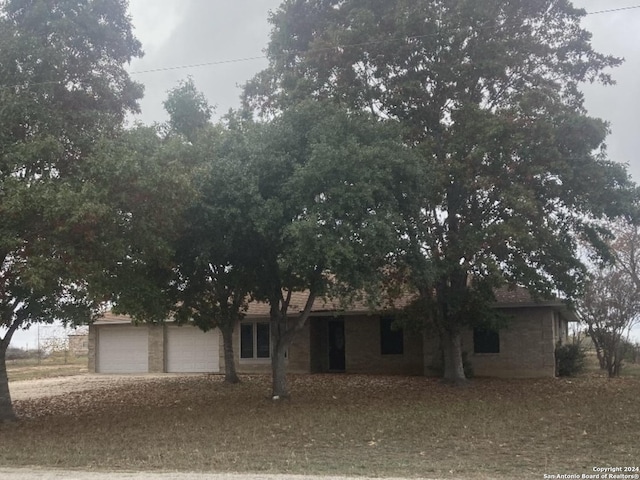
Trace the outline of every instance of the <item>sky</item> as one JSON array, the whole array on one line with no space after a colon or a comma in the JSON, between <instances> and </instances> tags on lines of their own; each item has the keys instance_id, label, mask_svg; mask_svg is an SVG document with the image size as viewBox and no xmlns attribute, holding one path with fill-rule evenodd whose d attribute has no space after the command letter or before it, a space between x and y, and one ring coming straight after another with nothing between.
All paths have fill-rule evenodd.
<instances>
[{"instance_id":1,"label":"sky","mask_svg":"<svg viewBox=\"0 0 640 480\"><path fill-rule=\"evenodd\" d=\"M268 65L263 52L268 42L270 27L268 21L269 12L279 6L281 0L130 0L130 13L136 36L142 43L146 55L141 59L135 59L129 67L132 78L145 85L145 96L141 103L142 112L132 119L147 124L166 121L167 117L162 105L169 90L177 86L179 81L191 76L196 86L216 109L216 116L224 115L230 108L238 108L242 84ZM611 133L607 141L609 159L627 164L636 182L640 182L640 137L638 130L638 115L640 108L640 12L639 8L591 14L584 17L583 26L593 34L592 43L598 52L625 58L624 64L611 72L617 84L613 86L584 85L586 106L590 115L604 119L610 123ZM599 12L640 5L640 0L574 0L573 4L589 12ZM12 345L23 346L27 343L33 344L36 333L31 332L16 332ZM636 336L640 341L640 329Z\"/></svg>"}]
</instances>

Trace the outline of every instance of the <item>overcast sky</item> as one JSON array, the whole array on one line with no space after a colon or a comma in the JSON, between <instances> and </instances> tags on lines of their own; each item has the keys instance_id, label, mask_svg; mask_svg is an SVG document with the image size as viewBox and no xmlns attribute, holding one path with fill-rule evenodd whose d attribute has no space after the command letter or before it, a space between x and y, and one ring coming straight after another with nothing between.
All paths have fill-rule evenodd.
<instances>
[{"instance_id":1,"label":"overcast sky","mask_svg":"<svg viewBox=\"0 0 640 480\"><path fill-rule=\"evenodd\" d=\"M136 34L146 53L144 58L134 61L130 67L133 78L145 85L145 97L141 103L142 112L136 119L146 123L166 121L166 116L162 104L169 90L177 85L179 80L192 76L196 85L204 94L220 115L239 105L240 86L267 65L263 52L267 44L269 31L268 14L280 4L280 0L130 0L130 11ZM640 111L640 9L629 9L615 12L593 14L585 17L584 26L593 33L593 44L599 52L625 58L625 64L611 72L618 83L614 86L585 85L586 103L590 114L610 121L612 133L607 142L610 159L628 164L636 181L640 181L640 161L637 157L640 147L637 118ZM591 12L621 8L640 4L640 0L575 0L574 4ZM18 332L14 344L33 343L33 334ZM191 65L204 66L184 68Z\"/></svg>"},{"instance_id":2,"label":"overcast sky","mask_svg":"<svg viewBox=\"0 0 640 480\"><path fill-rule=\"evenodd\" d=\"M130 69L135 79L145 85L145 97L141 104L143 113L137 118L146 124L167 119L162 104L169 90L181 79L192 76L198 89L202 91L220 115L239 105L240 85L267 65L262 53L267 44L269 31L268 12L278 7L280 0L130 0L130 10L136 34L143 44L146 53L144 58L133 62ZM640 137L637 133L637 117L640 110L640 95L638 78L640 73L640 8L615 12L592 14L585 17L584 26L593 33L593 43L597 51L625 58L625 64L611 72L618 83L614 86L585 85L586 101L590 114L610 121L612 132L607 142L610 159L628 164L636 181L640 181L640 161L635 158L640 149ZM574 4L590 12L595 12L638 5L640 0L575 0ZM202 64L208 65L189 68L176 68Z\"/></svg>"}]
</instances>

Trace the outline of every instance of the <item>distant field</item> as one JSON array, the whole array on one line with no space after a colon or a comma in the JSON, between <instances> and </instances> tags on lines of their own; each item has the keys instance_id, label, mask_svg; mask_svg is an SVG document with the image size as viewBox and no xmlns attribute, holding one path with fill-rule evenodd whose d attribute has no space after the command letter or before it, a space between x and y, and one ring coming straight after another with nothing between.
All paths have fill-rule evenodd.
<instances>
[{"instance_id":1,"label":"distant field","mask_svg":"<svg viewBox=\"0 0 640 480\"><path fill-rule=\"evenodd\" d=\"M160 377L94 391L68 393L64 396L14 402L22 422L0 427L0 464L6 466L36 465L70 469L261 472L452 478L540 479L545 474L572 474L593 473L593 466L640 466L640 378L628 377L611 380L593 373L577 379L511 380L476 379L466 388L445 387L436 380L420 377L387 377L348 375L291 375L293 399L278 404L269 399L269 376L245 376L239 386L224 385L220 376Z\"/></svg>"},{"instance_id":2,"label":"distant field","mask_svg":"<svg viewBox=\"0 0 640 480\"><path fill-rule=\"evenodd\" d=\"M7 361L7 367L9 381L28 380L61 376L75 375L87 373L88 361L87 356L75 356L70 354L58 353L42 359L33 358Z\"/></svg>"}]
</instances>

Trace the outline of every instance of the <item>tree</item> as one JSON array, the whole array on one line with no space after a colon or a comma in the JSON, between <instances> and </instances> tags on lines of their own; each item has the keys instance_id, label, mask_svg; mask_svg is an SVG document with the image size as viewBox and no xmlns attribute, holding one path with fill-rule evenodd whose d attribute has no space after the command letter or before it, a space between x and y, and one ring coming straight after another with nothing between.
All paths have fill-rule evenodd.
<instances>
[{"instance_id":1,"label":"tree","mask_svg":"<svg viewBox=\"0 0 640 480\"><path fill-rule=\"evenodd\" d=\"M87 276L96 267L90 258L99 246L91 240L101 225L101 213L85 194L92 189L92 181L81 177L85 162L101 138L116 135L127 112L135 111L143 88L131 81L124 67L132 58L141 55L140 44L134 37L126 10L126 2L121 0L5 0L0 3L0 198L0 321L4 334L0 341L0 422L14 419L4 357L15 330L40 322L49 323L56 319L72 322L86 322L92 317L98 301L91 297Z\"/></svg>"},{"instance_id":2,"label":"tree","mask_svg":"<svg viewBox=\"0 0 640 480\"><path fill-rule=\"evenodd\" d=\"M610 377L618 376L624 359L631 350L629 341L629 332L640 319L640 281L638 283L639 239L637 227L623 222L618 222L611 227L616 236L611 241L612 263L594 267L584 295L577 303L578 314L587 327L587 334L593 342L601 370L606 370Z\"/></svg>"},{"instance_id":3,"label":"tree","mask_svg":"<svg viewBox=\"0 0 640 480\"><path fill-rule=\"evenodd\" d=\"M103 150L112 159L122 159L122 166L113 168L114 160L103 158L99 165L111 165L108 170L129 172L132 167L147 174L143 185L138 184L139 178L134 175L135 182L104 172L110 178L109 185L126 185L120 203L115 206L114 217L123 217L122 212L126 212L125 230L120 229L113 237L125 239L119 262L114 262L105 291L109 292L116 312L128 314L135 320L146 322L163 322L171 317L180 324L192 322L204 331L219 328L223 338L225 361L225 380L230 383L238 382L233 351L232 335L235 327L242 317L254 285L254 270L260 250L245 218L258 200L252 194L252 175L248 171L247 144L242 131L232 126L236 123L231 115L228 125L213 125L210 120L212 110L192 80L188 79L170 91L164 104L170 117L168 124L154 129L140 128L130 133L128 140L121 147ZM152 211L140 207L139 198L145 198Z\"/></svg>"},{"instance_id":4,"label":"tree","mask_svg":"<svg viewBox=\"0 0 640 480\"><path fill-rule=\"evenodd\" d=\"M629 215L636 207L638 195L624 167L607 159L603 143L608 127L603 121L586 116L579 84L586 81L613 82L605 70L620 63L619 59L597 53L591 47L590 34L579 26L584 13L565 0L452 0L448 1L286 0L270 19L273 26L268 52L270 66L245 85L245 106L270 116L308 98L327 99L353 111L367 111L382 119L396 119L404 126L405 142L422 158L414 182L401 185L395 194L404 219L401 237L410 241L402 255L410 281L418 292L426 315L438 329L445 356L444 379L454 382L464 382L460 330L466 325L489 321L481 313L490 311L494 289L505 284L526 286L537 298L560 292L568 299L575 298L585 282L586 268L578 254L578 240L584 239L606 254L599 219Z\"/></svg>"},{"instance_id":5,"label":"tree","mask_svg":"<svg viewBox=\"0 0 640 480\"><path fill-rule=\"evenodd\" d=\"M630 329L637 323L640 313L640 297L637 290L625 272L615 267L607 267L595 273L586 290L584 298L580 301L578 311L581 319L587 326L587 334L593 341L601 368L607 371L609 377L615 377L619 375L626 352L625 349Z\"/></svg>"},{"instance_id":6,"label":"tree","mask_svg":"<svg viewBox=\"0 0 640 480\"><path fill-rule=\"evenodd\" d=\"M197 194L185 214L186 226L175 246L175 269L178 277L176 295L174 299L176 319L181 322L192 321L204 331L218 327L222 333L225 364L225 381L229 383L240 382L236 372L232 337L234 330L243 317L256 282L256 269L261 261L261 246L253 226L251 217L257 203L254 174L249 168L249 150L246 133L231 115L227 125L209 125L200 129L193 144L192 155L200 159L197 178L193 177Z\"/></svg>"},{"instance_id":7,"label":"tree","mask_svg":"<svg viewBox=\"0 0 640 480\"><path fill-rule=\"evenodd\" d=\"M253 209L242 221L252 221L261 249L260 262L254 266L258 281L252 293L254 299L267 302L270 308L271 359L272 367L272 395L275 400L290 395L286 374L286 352L297 333L304 327L316 299L330 297L347 301L365 291L371 303L379 298L376 291L391 254L398 248L398 220L391 186L411 180L409 152L401 140L396 121L379 121L362 112L351 112L327 103L310 100L301 103L264 123L250 123L249 140L252 147L252 173L256 180L258 200ZM304 292L305 305L291 306L293 292Z\"/></svg>"}]
</instances>

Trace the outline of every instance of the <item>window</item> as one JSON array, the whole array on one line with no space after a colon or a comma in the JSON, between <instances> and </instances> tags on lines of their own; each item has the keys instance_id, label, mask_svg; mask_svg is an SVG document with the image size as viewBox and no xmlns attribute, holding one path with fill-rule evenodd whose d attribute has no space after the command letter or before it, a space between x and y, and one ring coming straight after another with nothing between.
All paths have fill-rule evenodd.
<instances>
[{"instance_id":1,"label":"window","mask_svg":"<svg viewBox=\"0 0 640 480\"><path fill-rule=\"evenodd\" d=\"M382 317L380 320L380 335L381 355L400 355L404 353L404 338L403 329L394 326L394 317Z\"/></svg>"},{"instance_id":2,"label":"window","mask_svg":"<svg viewBox=\"0 0 640 480\"><path fill-rule=\"evenodd\" d=\"M240 359L266 359L270 358L270 327L268 322L249 322L240 324Z\"/></svg>"},{"instance_id":3,"label":"window","mask_svg":"<svg viewBox=\"0 0 640 480\"><path fill-rule=\"evenodd\" d=\"M474 353L500 353L500 340L498 331L490 329L475 327L473 332L474 348Z\"/></svg>"}]
</instances>

